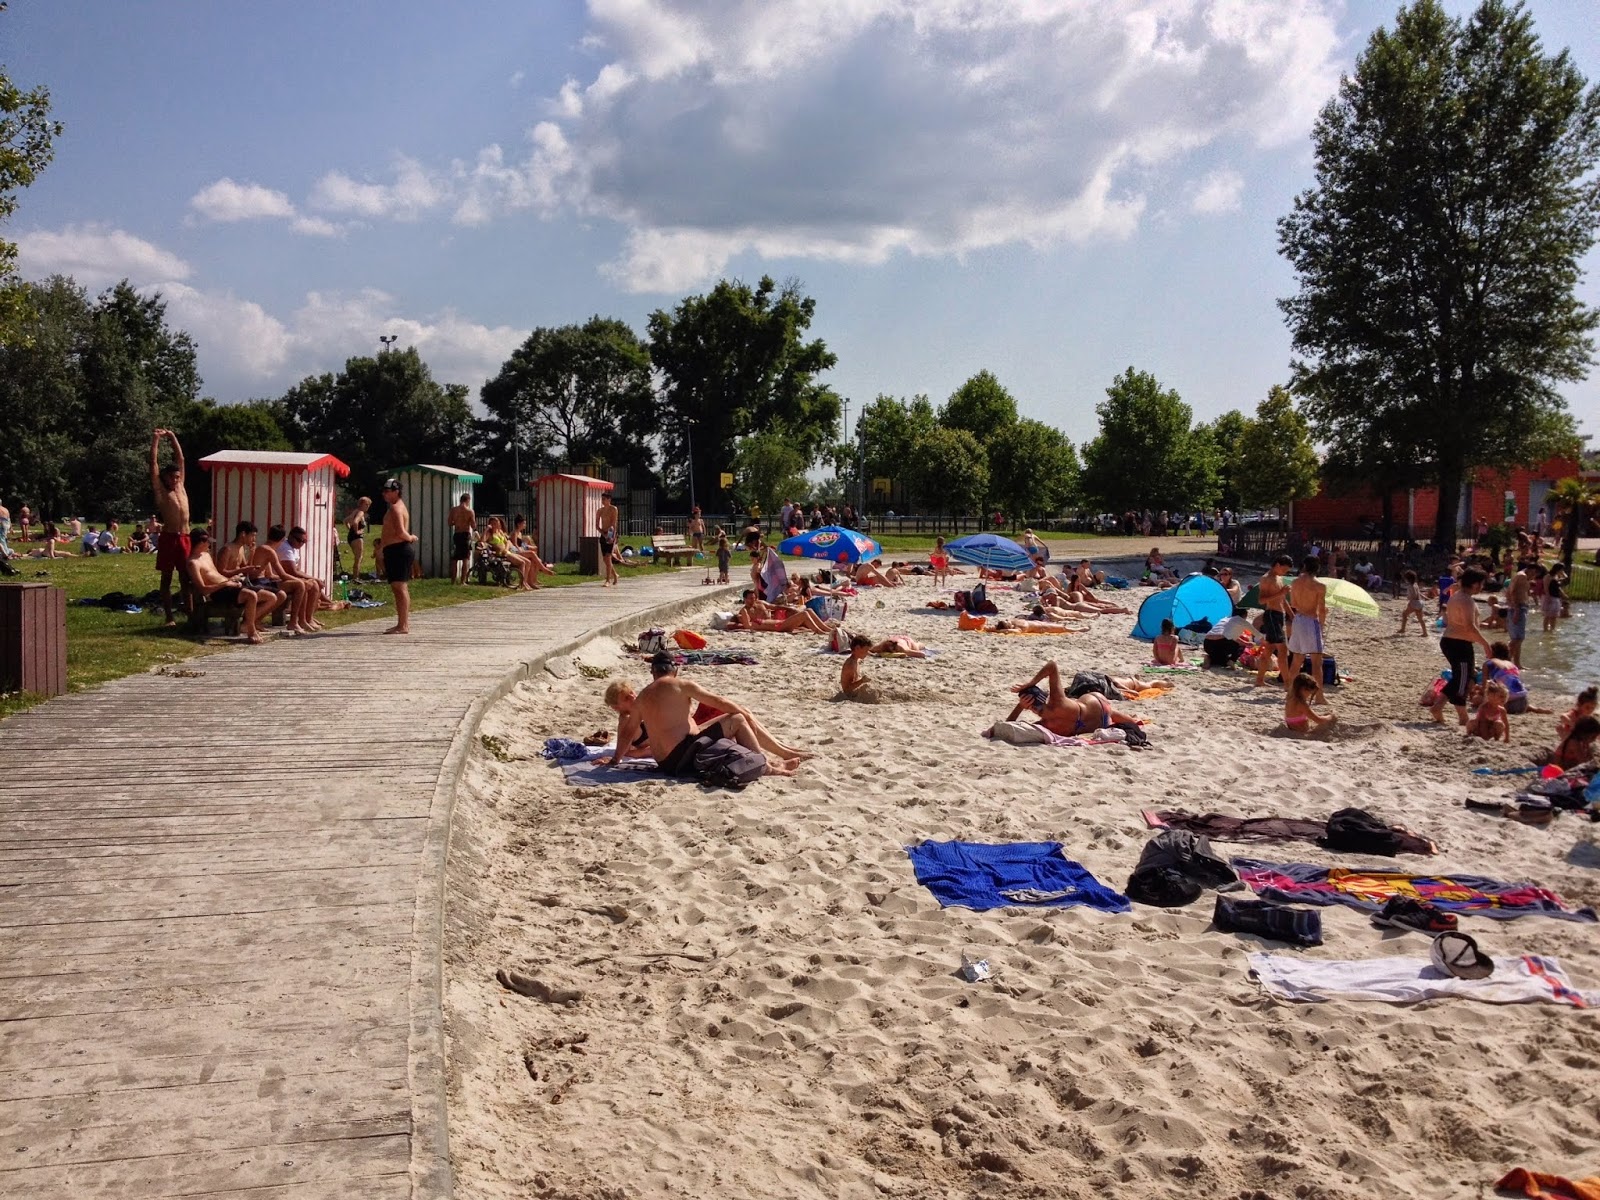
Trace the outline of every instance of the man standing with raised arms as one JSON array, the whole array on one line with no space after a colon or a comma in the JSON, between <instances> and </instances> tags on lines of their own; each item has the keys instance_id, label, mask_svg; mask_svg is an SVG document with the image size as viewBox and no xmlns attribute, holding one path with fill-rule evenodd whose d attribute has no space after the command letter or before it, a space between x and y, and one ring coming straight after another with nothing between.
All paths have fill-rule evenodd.
<instances>
[{"instance_id":1,"label":"man standing with raised arms","mask_svg":"<svg viewBox=\"0 0 1600 1200\"><path fill-rule=\"evenodd\" d=\"M417 535L410 532L408 509L401 497L398 479L389 478L383 486L383 497L387 506L382 525L379 551L386 579L394 594L397 622L386 634L409 634L409 583L416 558Z\"/></svg>"},{"instance_id":2,"label":"man standing with raised arms","mask_svg":"<svg viewBox=\"0 0 1600 1200\"><path fill-rule=\"evenodd\" d=\"M1288 670L1285 626L1288 601L1288 588L1282 581L1293 564L1288 555L1279 555L1258 582L1259 600L1265 611L1262 629L1262 643L1255 682L1256 686L1264 685L1266 673L1272 662L1276 661L1283 687L1291 682Z\"/></svg>"},{"instance_id":3,"label":"man standing with raised arms","mask_svg":"<svg viewBox=\"0 0 1600 1200\"><path fill-rule=\"evenodd\" d=\"M606 493L601 506L596 515L596 527L600 542L600 550L604 571L604 586L617 586L618 576L613 559L613 554L617 541L618 511L614 504L610 493Z\"/></svg>"},{"instance_id":4,"label":"man standing with raised arms","mask_svg":"<svg viewBox=\"0 0 1600 1200\"><path fill-rule=\"evenodd\" d=\"M176 434L167 429L155 429L150 454L150 471L156 510L162 526L158 540L156 566L160 574L161 599L168 627L175 626L171 595L171 582L174 571L179 573L181 590L188 590L185 574L191 550L189 533L190 507L185 488L184 456ZM159 450L163 438L171 440L175 462L163 468L159 462Z\"/></svg>"}]
</instances>

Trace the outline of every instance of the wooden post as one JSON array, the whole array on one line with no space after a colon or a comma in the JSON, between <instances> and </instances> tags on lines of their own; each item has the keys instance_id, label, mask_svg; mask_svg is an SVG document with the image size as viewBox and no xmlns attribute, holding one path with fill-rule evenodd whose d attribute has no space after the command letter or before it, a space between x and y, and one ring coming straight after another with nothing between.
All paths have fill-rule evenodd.
<instances>
[{"instance_id":1,"label":"wooden post","mask_svg":"<svg viewBox=\"0 0 1600 1200\"><path fill-rule=\"evenodd\" d=\"M65 618L66 594L64 589L46 584L28 583L0 585L0 691L24 691L47 697L61 695L67 691Z\"/></svg>"}]
</instances>

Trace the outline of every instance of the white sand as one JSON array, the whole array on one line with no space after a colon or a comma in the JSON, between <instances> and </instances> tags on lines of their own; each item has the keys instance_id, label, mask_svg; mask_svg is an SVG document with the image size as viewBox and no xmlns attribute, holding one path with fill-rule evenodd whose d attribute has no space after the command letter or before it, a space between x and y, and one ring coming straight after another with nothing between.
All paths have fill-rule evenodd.
<instances>
[{"instance_id":1,"label":"white sand","mask_svg":"<svg viewBox=\"0 0 1600 1200\"><path fill-rule=\"evenodd\" d=\"M1376 724L1368 736L1315 745L1269 735L1281 717L1280 692L1251 689L1244 674L1179 678L1175 695L1142 704L1154 750L1014 748L978 737L1045 656L1073 669L1130 669L1149 660L1127 617L1102 617L1080 636L1009 637L957 632L953 617L910 612L934 593L923 580L857 600L847 624L870 634L907 633L944 651L937 660L872 662L869 674L899 701L873 707L833 702L840 659L816 655L816 636L712 634L712 644L754 646L762 665L695 670L697 682L749 705L784 739L823 752L794 779L766 779L738 794L658 782L575 790L536 755L544 740L609 726L598 679L528 683L491 711L483 727L523 759L505 764L476 748L457 810L448 912L446 1012L451 1048L451 1141L460 1197L1268 1196L1272 1197L1477 1196L1514 1164L1580 1176L1594 1170L1600 1133L1600 1014L1550 1006L1294 1004L1266 1000L1245 976L1245 955L1264 943L1210 930L1211 896L1177 910L943 910L914 879L903 846L923 839L1054 840L1120 891L1147 836L1140 807L1317 817L1354 803L1437 839L1440 857L1394 859L1400 870L1469 872L1546 884L1575 904L1600 904L1595 827L1570 815L1537 829L1463 810L1463 797L1506 795L1509 781L1471 776L1472 765L1517 763L1551 736L1553 717L1514 718L1514 746L1496 747L1428 726L1415 697L1443 662L1432 639L1390 640L1396 621L1335 617L1329 643L1356 682L1333 694L1342 721ZM1597 926L1532 917L1510 922L1462 920L1488 953L1559 955L1580 987L1600 988ZM1427 953L1423 935L1380 932L1354 909L1324 909L1324 946L1300 953L1331 959ZM504 966L583 993L571 1007L512 995L494 980ZM1303 842L1219 850L1283 861L1358 864ZM642 684L647 674L611 642L577 656ZM989 958L995 978L969 985L954 975L964 951Z\"/></svg>"}]
</instances>

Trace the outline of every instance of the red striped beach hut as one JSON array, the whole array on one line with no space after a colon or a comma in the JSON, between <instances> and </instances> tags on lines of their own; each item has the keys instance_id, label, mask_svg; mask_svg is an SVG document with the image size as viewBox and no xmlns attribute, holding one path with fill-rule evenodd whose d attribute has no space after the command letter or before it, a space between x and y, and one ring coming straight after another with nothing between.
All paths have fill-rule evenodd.
<instances>
[{"instance_id":1,"label":"red striped beach hut","mask_svg":"<svg viewBox=\"0 0 1600 1200\"><path fill-rule=\"evenodd\" d=\"M263 544L272 525L306 528L308 539L301 558L301 568L331 588L335 565L337 480L349 476L350 468L331 454L243 450L222 450L199 461L211 473L213 534L219 542L231 539L237 523L248 520L256 525Z\"/></svg>"},{"instance_id":2,"label":"red striped beach hut","mask_svg":"<svg viewBox=\"0 0 1600 1200\"><path fill-rule=\"evenodd\" d=\"M541 558L552 564L564 561L568 555L579 551L581 538L597 536L596 517L605 496L614 486L610 481L582 475L552 474L536 480L537 510L537 537Z\"/></svg>"}]
</instances>

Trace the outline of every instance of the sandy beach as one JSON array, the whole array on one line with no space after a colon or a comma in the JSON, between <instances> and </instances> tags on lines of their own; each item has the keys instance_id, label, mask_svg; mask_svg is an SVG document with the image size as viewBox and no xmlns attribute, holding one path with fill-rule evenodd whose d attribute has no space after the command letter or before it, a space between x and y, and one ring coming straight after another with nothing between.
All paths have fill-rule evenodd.
<instances>
[{"instance_id":1,"label":"sandy beach","mask_svg":"<svg viewBox=\"0 0 1600 1200\"><path fill-rule=\"evenodd\" d=\"M1551 1005L1294 1003L1268 998L1246 974L1251 951L1327 960L1427 955L1426 936L1379 929L1353 908L1323 909L1324 945L1303 950L1211 928L1212 895L1182 909L944 909L915 879L904 847L924 840L1061 841L1067 854L1120 892L1149 835L1141 808L1320 818L1353 804L1438 841L1440 855L1385 860L1390 869L1538 882L1576 906L1600 904L1599 828L1571 814L1538 828L1466 810L1462 800L1508 796L1511 780L1472 775L1473 767L1518 765L1553 740L1554 716L1513 717L1513 744L1492 745L1431 724L1416 699L1443 663L1433 636L1393 639L1399 609L1385 598L1381 621L1337 614L1328 645L1353 680L1330 694L1343 731L1325 743L1280 737L1282 694L1237 671L1179 676L1167 697L1123 705L1147 719L1151 750L1002 745L980 737L1042 661L1123 674L1150 661L1127 616L1095 617L1084 634L1018 637L958 631L954 616L929 612L930 579L855 599L846 625L872 635L907 634L939 650L934 660L872 660L867 671L888 697L875 707L834 700L840 663L813 635L707 633L712 646L752 649L759 665L688 669L697 683L750 706L781 739L819 753L798 772L730 793L650 777L636 784L576 789L538 755L546 737L579 737L614 724L600 697L610 678L646 683L645 665L615 642L592 642L576 659L609 675L530 680L492 709L482 726L502 752L475 747L458 801L451 850L445 958L452 1156L461 1198L1147 1196L1346 1198L1483 1196L1514 1165L1581 1177L1594 1171L1600 1134L1600 1014ZM1579 988L1600 989L1597 925L1533 916L1506 922L1466 916L1461 924L1490 955L1556 955ZM1220 853L1337 866L1371 863L1306 844L1216 844ZM543 1000L512 993L495 980L508 967L562 990ZM964 956L988 959L994 976L972 984L957 976ZM1535 703L1564 712L1570 696L1535 695ZM1021 612L1018 596L994 591L1004 613ZM681 625L708 631L709 609Z\"/></svg>"}]
</instances>

